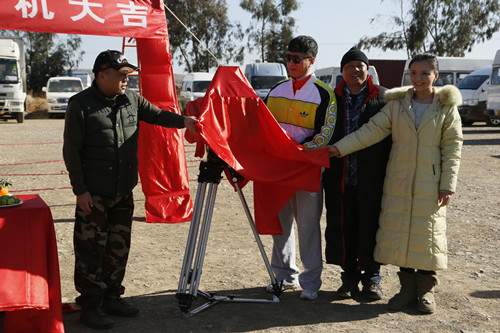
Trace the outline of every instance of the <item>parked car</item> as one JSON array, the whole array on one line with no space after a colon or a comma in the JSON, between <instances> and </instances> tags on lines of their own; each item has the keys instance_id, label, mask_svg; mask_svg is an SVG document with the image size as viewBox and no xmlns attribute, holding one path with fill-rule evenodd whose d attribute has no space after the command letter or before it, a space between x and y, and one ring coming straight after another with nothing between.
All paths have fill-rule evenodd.
<instances>
[{"instance_id":1,"label":"parked car","mask_svg":"<svg viewBox=\"0 0 500 333\"><path fill-rule=\"evenodd\" d=\"M466 76L458 85L458 87L462 96L463 104L457 107L459 111L463 125L471 125L475 122L486 122L488 118L485 113L487 102L487 88L489 84L489 79L491 72L492 66L489 66L473 72Z\"/></svg>"},{"instance_id":2,"label":"parked car","mask_svg":"<svg viewBox=\"0 0 500 333\"><path fill-rule=\"evenodd\" d=\"M263 99L267 96L271 88L277 83L287 78L287 72L286 68L284 64L278 63L252 63L246 65L244 74L247 79L259 97Z\"/></svg>"},{"instance_id":3,"label":"parked car","mask_svg":"<svg viewBox=\"0 0 500 333\"><path fill-rule=\"evenodd\" d=\"M500 48L496 53L492 66L492 70L490 76L490 84L488 88L487 107L486 111L487 119L487 124L490 126L500 126Z\"/></svg>"},{"instance_id":4,"label":"parked car","mask_svg":"<svg viewBox=\"0 0 500 333\"><path fill-rule=\"evenodd\" d=\"M214 74L205 72L194 72L186 74L182 82L180 97L180 105L182 113L185 113L187 103L188 103L199 98L203 98L213 78Z\"/></svg>"},{"instance_id":5,"label":"parked car","mask_svg":"<svg viewBox=\"0 0 500 333\"><path fill-rule=\"evenodd\" d=\"M58 114L65 114L67 107L69 98L76 94L84 89L83 84L80 78L65 76L67 77L53 77L48 80L47 86L42 88L43 91L46 92L47 104L47 108L50 119Z\"/></svg>"}]
</instances>

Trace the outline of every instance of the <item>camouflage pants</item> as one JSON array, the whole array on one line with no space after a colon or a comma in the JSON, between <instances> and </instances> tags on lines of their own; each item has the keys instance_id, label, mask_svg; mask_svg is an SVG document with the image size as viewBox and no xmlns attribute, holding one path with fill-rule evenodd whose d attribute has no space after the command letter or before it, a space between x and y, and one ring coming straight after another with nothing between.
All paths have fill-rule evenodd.
<instances>
[{"instance_id":1,"label":"camouflage pants","mask_svg":"<svg viewBox=\"0 0 500 333\"><path fill-rule=\"evenodd\" d=\"M104 198L99 196L92 196L93 206L91 212L85 212L77 206L75 216L74 241L75 263L75 288L82 295L76 298L77 303L83 307L93 307L99 305L104 297L116 297L124 294L123 280L130 248L131 228L134 206L132 193L113 199Z\"/></svg>"}]
</instances>

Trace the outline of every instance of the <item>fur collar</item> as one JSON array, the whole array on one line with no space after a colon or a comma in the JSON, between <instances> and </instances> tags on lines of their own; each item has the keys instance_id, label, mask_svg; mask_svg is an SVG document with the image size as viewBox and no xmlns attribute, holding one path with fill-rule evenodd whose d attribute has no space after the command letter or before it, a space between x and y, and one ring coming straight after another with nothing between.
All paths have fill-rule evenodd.
<instances>
[{"instance_id":1,"label":"fur collar","mask_svg":"<svg viewBox=\"0 0 500 333\"><path fill-rule=\"evenodd\" d=\"M447 85L439 88L434 88L436 93L435 98L439 98L440 104L444 105L453 106L457 106L462 104L462 98L460 92L457 87L451 85ZM410 86L406 86L388 90L385 95L386 102L393 100L401 99L407 97L411 99L414 93L414 88Z\"/></svg>"}]
</instances>

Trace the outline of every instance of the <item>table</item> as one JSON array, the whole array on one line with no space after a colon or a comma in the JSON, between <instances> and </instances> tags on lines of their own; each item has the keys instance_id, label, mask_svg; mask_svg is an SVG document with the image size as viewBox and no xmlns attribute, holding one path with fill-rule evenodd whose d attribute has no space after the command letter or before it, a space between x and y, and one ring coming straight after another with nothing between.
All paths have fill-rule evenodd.
<instances>
[{"instance_id":1,"label":"table","mask_svg":"<svg viewBox=\"0 0 500 333\"><path fill-rule=\"evenodd\" d=\"M50 209L37 194L17 196L22 200L24 204L14 207L0 208L0 311L7 311L4 322L3 333L20 332L64 332L62 313L61 292L57 246L52 215Z\"/></svg>"}]
</instances>

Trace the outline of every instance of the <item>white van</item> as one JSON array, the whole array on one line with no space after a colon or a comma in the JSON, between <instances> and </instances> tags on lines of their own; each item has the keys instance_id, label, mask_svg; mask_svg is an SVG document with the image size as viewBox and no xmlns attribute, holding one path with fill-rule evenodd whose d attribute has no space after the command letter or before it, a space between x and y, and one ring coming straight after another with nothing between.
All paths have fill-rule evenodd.
<instances>
[{"instance_id":1,"label":"white van","mask_svg":"<svg viewBox=\"0 0 500 333\"><path fill-rule=\"evenodd\" d=\"M462 122L463 125L471 125L475 122L484 122L488 119L485 114L487 99L487 89L491 72L492 66L489 66L473 72L466 76L458 85L462 98L463 104L458 107Z\"/></svg>"},{"instance_id":2,"label":"white van","mask_svg":"<svg viewBox=\"0 0 500 333\"><path fill-rule=\"evenodd\" d=\"M439 68L439 76L433 86L440 87L446 85L453 85L458 86L461 80L465 78L469 74L474 71L491 65L493 59L471 59L456 57L437 57ZM401 86L411 86L410 75L408 67L411 59L408 59L405 64Z\"/></svg>"},{"instance_id":3,"label":"white van","mask_svg":"<svg viewBox=\"0 0 500 333\"><path fill-rule=\"evenodd\" d=\"M267 96L271 88L277 83L287 78L287 72L286 68L283 64L279 63L253 63L245 65L245 70L244 72L245 76L252 86L259 97L263 99Z\"/></svg>"},{"instance_id":4,"label":"white van","mask_svg":"<svg viewBox=\"0 0 500 333\"><path fill-rule=\"evenodd\" d=\"M206 72L195 72L186 74L182 82L181 90L180 95L180 104L181 110L184 115L187 103L202 97L204 96L213 78L214 74Z\"/></svg>"},{"instance_id":5,"label":"white van","mask_svg":"<svg viewBox=\"0 0 500 333\"><path fill-rule=\"evenodd\" d=\"M492 66L492 70L490 76L490 84L488 88L487 107L486 113L487 117L487 124L491 126L500 126L500 50L497 50Z\"/></svg>"},{"instance_id":6,"label":"white van","mask_svg":"<svg viewBox=\"0 0 500 333\"><path fill-rule=\"evenodd\" d=\"M333 66L335 67L329 67L315 70L315 76L320 80L329 86L330 86L333 91L337 85L343 80L343 76L342 76L340 67ZM372 77L373 82L376 86L380 84L378 74L374 66L369 66L368 70L368 74Z\"/></svg>"},{"instance_id":7,"label":"white van","mask_svg":"<svg viewBox=\"0 0 500 333\"><path fill-rule=\"evenodd\" d=\"M43 91L46 92L47 104L47 108L50 119L51 118L58 114L65 114L67 107L69 98L76 94L84 89L83 84L80 78L72 77L53 77L48 80L47 86L42 88Z\"/></svg>"}]
</instances>

